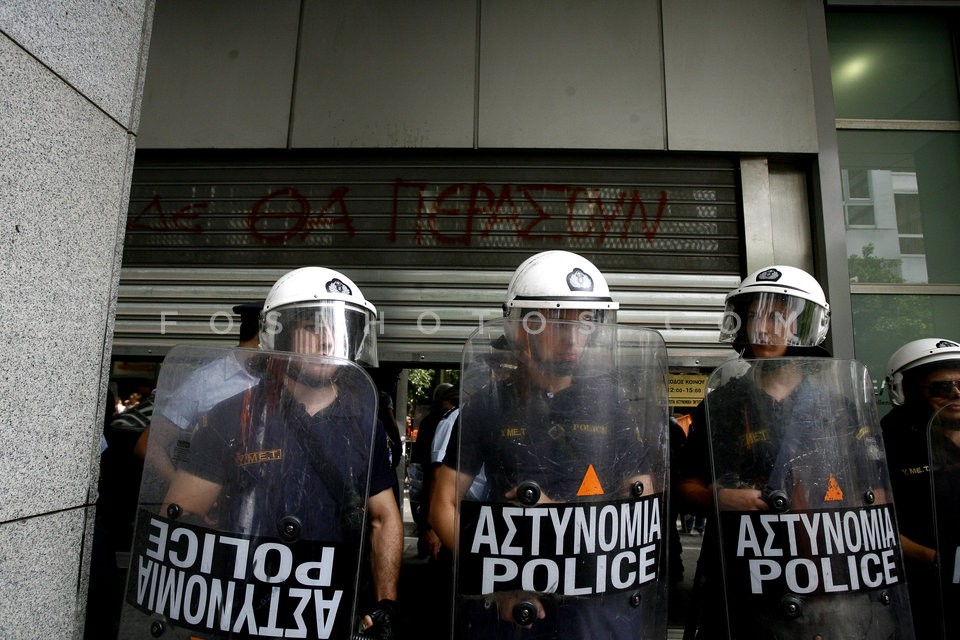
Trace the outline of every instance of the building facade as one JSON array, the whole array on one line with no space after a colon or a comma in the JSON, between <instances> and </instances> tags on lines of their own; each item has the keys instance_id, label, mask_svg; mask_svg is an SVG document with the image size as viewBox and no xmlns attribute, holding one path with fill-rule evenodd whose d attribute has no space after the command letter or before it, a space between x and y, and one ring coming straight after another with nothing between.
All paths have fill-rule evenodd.
<instances>
[{"instance_id":1,"label":"building facade","mask_svg":"<svg viewBox=\"0 0 960 640\"><path fill-rule=\"evenodd\" d=\"M116 189L78 205L48 197L44 184L21 186L10 202L25 220L43 210L58 230L96 264L92 281L68 289L88 313L70 335L90 342L85 365L100 334L97 382L84 367L69 412L88 416L70 435L90 445L73 467L57 472L86 492L95 474L99 414L107 378L125 369L149 378L167 349L183 342L232 344L236 335L232 305L262 297L280 273L313 263L345 271L381 309L380 361L387 370L457 364L463 339L484 320L496 317L510 273L526 256L546 248L568 249L590 257L608 276L624 322L659 329L667 341L672 374L702 376L732 353L716 343L725 294L747 272L770 263L790 264L815 272L832 303L830 346L835 355L863 359L878 382L888 354L908 339L930 335L958 338L959 261L948 247L960 221L953 192L960 172L960 100L957 89L955 2L840 2L817 0L680 0L335 2L331 0L164 0L155 7L139 3L93 22L123 31L108 39L147 60L138 127L139 84L114 107L71 77L72 56L47 57L70 29L50 11L50 29L37 33L16 10L0 11L0 25L10 57L53 83L38 90L27 75L11 106L43 119L35 104L57 104L60 89L123 131L123 162L91 181ZM17 314L51 314L60 307L33 285L35 263L52 270L70 254L48 246L42 253L4 253L4 268L29 294ZM23 501L0 524L0 558L10 557L22 528L53 508L30 493L41 476L4 479ZM20 425L47 413L43 405L21 402L5 437L39 454L50 440ZM73 194L107 163L76 162L58 170L64 194ZM77 348L61 336L26 350L59 361ZM26 143L3 166L47 166ZM79 235L76 228L104 216L121 227ZM5 117L5 134L17 141L33 130ZM91 152L119 158L100 137ZM119 60L120 53L103 44L102 57ZM11 390L24 368L9 368Z\"/></svg>"},{"instance_id":2,"label":"building facade","mask_svg":"<svg viewBox=\"0 0 960 640\"><path fill-rule=\"evenodd\" d=\"M725 293L743 274L769 263L806 267L822 281L833 310L832 352L865 361L879 385L887 355L910 337L955 333L950 321L958 303L956 262L933 228L954 229L958 216L949 205L958 105L952 3L702 1L498 2L341 3L287 1L269 4L233 2L226 20L218 3L166 2L158 8L130 206L114 355L158 359L173 343L231 340L226 311L234 300L259 296L282 271L307 263L345 269L384 310L381 361L405 364L456 363L463 338L483 319L496 316L508 274L527 255L547 247L584 253L608 273L624 305L623 321L655 328L665 334L674 371L706 371L730 355L715 343Z\"/></svg>"},{"instance_id":3,"label":"building facade","mask_svg":"<svg viewBox=\"0 0 960 640\"><path fill-rule=\"evenodd\" d=\"M819 247L836 234L812 224L810 192L819 175L818 100L830 107L833 97L814 86L815 51L822 53L823 8L802 3L607 1L586 3L421 2L400 4L315 2L231 3L228 21L217 3L163 3L157 10L129 218L114 349L115 356L156 357L177 342L231 340L221 313L235 301L260 296L281 272L302 264L321 264L345 270L382 309L381 362L403 364L458 363L462 341L482 320L496 317L509 274L525 257L541 249L560 248L583 253L604 269L623 305L622 320L660 329L671 347L671 364L678 370L709 368L730 355L715 342L725 294L748 268L776 261L814 269ZM842 318L848 295L843 277L836 306ZM836 329L837 345L850 345L848 325Z\"/></svg>"}]
</instances>

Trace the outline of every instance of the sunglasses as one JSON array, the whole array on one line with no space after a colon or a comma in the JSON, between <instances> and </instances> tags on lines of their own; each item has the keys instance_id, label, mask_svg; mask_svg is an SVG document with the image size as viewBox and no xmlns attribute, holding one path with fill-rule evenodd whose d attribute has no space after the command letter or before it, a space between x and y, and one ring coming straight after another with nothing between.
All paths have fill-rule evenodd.
<instances>
[{"instance_id":1,"label":"sunglasses","mask_svg":"<svg viewBox=\"0 0 960 640\"><path fill-rule=\"evenodd\" d=\"M926 389L931 397L936 397L947 398L952 396L955 389L960 391L960 380L948 380L946 381L938 381L925 385L921 385L921 388Z\"/></svg>"}]
</instances>

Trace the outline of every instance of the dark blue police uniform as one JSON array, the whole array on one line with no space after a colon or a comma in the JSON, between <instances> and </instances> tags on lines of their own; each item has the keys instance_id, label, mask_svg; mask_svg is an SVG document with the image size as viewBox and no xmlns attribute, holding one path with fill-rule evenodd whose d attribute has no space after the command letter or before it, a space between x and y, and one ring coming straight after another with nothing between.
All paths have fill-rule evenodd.
<instances>
[{"instance_id":1,"label":"dark blue police uniform","mask_svg":"<svg viewBox=\"0 0 960 640\"><path fill-rule=\"evenodd\" d=\"M348 389L339 389L334 403L310 417L302 405L284 390L283 383L263 380L255 387L215 406L202 422L190 446L191 454L185 466L186 471L222 486L218 528L244 534L276 537L278 521L292 515L302 522L302 537L314 540L337 541L358 533L370 466L369 496L392 487L396 479L390 465L383 426L377 420L375 433L371 434L371 426L376 419L376 408L361 400Z\"/></svg>"},{"instance_id":2,"label":"dark blue police uniform","mask_svg":"<svg viewBox=\"0 0 960 640\"><path fill-rule=\"evenodd\" d=\"M488 502L506 503L505 494L522 482L535 482L549 500L568 503L584 500L577 494L591 465L604 495L591 497L611 500L626 497L627 480L650 471L646 443L641 442L638 424L620 408L615 379L607 377L586 381L574 378L572 386L552 394L536 388L519 375L491 386L487 393L468 399L460 414L461 430L454 432L443 463L486 484L471 489L471 495L485 495ZM469 602L460 631L472 638L510 638L583 640L634 639L642 630L641 610L631 604L629 592L570 598L540 596L547 617L526 629L502 620L492 600Z\"/></svg>"},{"instance_id":3,"label":"dark blue police uniform","mask_svg":"<svg viewBox=\"0 0 960 640\"><path fill-rule=\"evenodd\" d=\"M850 460L866 461L879 478L887 479L878 442L866 431L858 428L856 415L852 404L836 402L804 377L788 397L777 400L756 385L753 373L759 367L782 366L782 362L755 360L748 372L716 389L694 411L692 425L682 457L677 462L680 478L696 478L709 487L713 482L713 472L730 478L717 477L721 486L746 486L764 491L781 489L792 501L790 510L824 509L833 504L824 502L831 476L839 486L847 486L849 470L858 468ZM735 638L792 637L803 630L801 619L788 619L781 613L780 594L771 594L763 603L724 590L720 560L720 542L714 514L710 514L698 564L698 591L688 626L694 623L699 629L698 637L709 639L726 637L726 611L731 612L730 628ZM869 593L838 595L808 600L804 610L805 621L815 620L846 638L845 633L877 633L877 637L887 637L896 622L871 613ZM802 495L793 495L794 474L803 470ZM842 415L826 416L824 411L842 405ZM852 605L844 598L856 598L863 606ZM707 403L710 411L710 431L707 427ZM736 463L736 468L724 468L725 462Z\"/></svg>"}]
</instances>

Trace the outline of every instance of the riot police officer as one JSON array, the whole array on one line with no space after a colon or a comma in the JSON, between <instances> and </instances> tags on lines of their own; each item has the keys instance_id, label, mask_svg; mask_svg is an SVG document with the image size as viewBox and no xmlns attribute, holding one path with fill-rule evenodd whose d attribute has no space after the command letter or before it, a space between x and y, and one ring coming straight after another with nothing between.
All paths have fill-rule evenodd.
<instances>
[{"instance_id":1,"label":"riot police officer","mask_svg":"<svg viewBox=\"0 0 960 640\"><path fill-rule=\"evenodd\" d=\"M368 613L363 617L364 637L391 639L403 542L402 522L392 488L396 479L389 462L384 429L376 418L377 392L369 376L358 365L377 366L375 308L347 276L322 267L304 267L281 276L266 297L260 320L260 352L232 352L257 373L257 383L202 414L187 455L152 515L143 508L142 533L134 555L139 568L128 591L129 609L152 616L151 632L171 628L195 631L210 637L290 633L343 638L355 633L354 614ZM189 350L170 353L160 374L169 377L181 367L187 379L192 364L222 356L222 350L200 355ZM367 539L375 605L358 610L356 586ZM180 580L182 594L174 602L164 599L164 577Z\"/></svg>"},{"instance_id":2,"label":"riot police officer","mask_svg":"<svg viewBox=\"0 0 960 640\"><path fill-rule=\"evenodd\" d=\"M931 479L928 443L928 424L934 413L960 401L960 343L942 338L923 338L906 343L895 351L888 360L885 383L893 408L881 421L886 447L908 581L913 618L917 638L937 637L945 614L940 605L937 569L937 548L931 500Z\"/></svg>"},{"instance_id":3,"label":"riot police officer","mask_svg":"<svg viewBox=\"0 0 960 640\"><path fill-rule=\"evenodd\" d=\"M829 325L829 307L819 283L804 270L775 264L751 273L729 295L719 341L733 345L743 357L723 364L710 377L707 396L696 411L683 458L678 461L681 504L711 517L698 564L693 607L687 622L688 637L718 638L907 637L896 630L906 600L875 406L865 368L857 362L819 358ZM850 527L849 536L864 534L855 522L884 522L874 547L841 548L822 539L840 521ZM890 569L880 578L865 569L879 564Z\"/></svg>"},{"instance_id":4,"label":"riot police officer","mask_svg":"<svg viewBox=\"0 0 960 640\"><path fill-rule=\"evenodd\" d=\"M663 341L655 332L616 325L617 303L612 299L605 278L589 260L567 251L548 251L532 256L517 268L508 286L503 319L486 324L471 337L464 352L459 423L438 473L429 518L443 544L457 553L457 635L464 638L631 638L647 633L655 636L665 627L664 590L667 580L657 580L663 552L666 409ZM612 526L604 538L610 557L592 548L574 556L573 530L588 531L597 512L618 518L627 514L648 517L633 541L618 540L620 529ZM627 343L643 354L626 367L619 357Z\"/></svg>"},{"instance_id":5,"label":"riot police officer","mask_svg":"<svg viewBox=\"0 0 960 640\"><path fill-rule=\"evenodd\" d=\"M820 284L808 273L795 267L776 265L761 269L751 274L726 296L724 318L719 341L733 346L745 360L794 356L818 356L827 354L819 346L825 338L829 325L829 307ZM714 503L710 484L706 421L702 402L695 411L686 450L689 454L680 461L681 470L680 499L707 514ZM762 384L777 396L784 397L794 390L800 381L796 370L789 368L769 369ZM766 508L758 489L744 489L734 491L723 491L723 499L737 502L746 507Z\"/></svg>"}]
</instances>

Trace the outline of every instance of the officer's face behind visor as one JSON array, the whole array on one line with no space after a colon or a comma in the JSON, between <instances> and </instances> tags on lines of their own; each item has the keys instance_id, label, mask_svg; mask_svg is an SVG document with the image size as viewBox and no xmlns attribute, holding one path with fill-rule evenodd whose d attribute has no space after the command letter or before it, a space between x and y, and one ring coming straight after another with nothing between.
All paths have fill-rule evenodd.
<instances>
[{"instance_id":1,"label":"officer's face behind visor","mask_svg":"<svg viewBox=\"0 0 960 640\"><path fill-rule=\"evenodd\" d=\"M528 309L517 319L518 325L516 329L526 338L518 342L527 346L529 358L540 368L558 375L570 375L581 359L585 349L593 334L598 331L598 325L603 323L604 310L574 309Z\"/></svg>"},{"instance_id":2,"label":"officer's face behind visor","mask_svg":"<svg viewBox=\"0 0 960 640\"><path fill-rule=\"evenodd\" d=\"M824 308L802 298L776 293L763 292L740 295L728 300L719 341L750 348L755 356L762 357L773 357L784 355L787 347L806 347L819 345L826 330L827 313Z\"/></svg>"},{"instance_id":3,"label":"officer's face behind visor","mask_svg":"<svg viewBox=\"0 0 960 640\"><path fill-rule=\"evenodd\" d=\"M960 359L935 362L919 367L917 371L908 370L905 374L905 379L918 389L931 410L940 412L939 420L941 425L954 429L960 429Z\"/></svg>"},{"instance_id":4,"label":"officer's face behind visor","mask_svg":"<svg viewBox=\"0 0 960 640\"><path fill-rule=\"evenodd\" d=\"M364 365L377 366L376 343L370 314L367 310L342 301L324 301L286 306L270 312L266 316L264 332L272 338L272 344L268 338L266 345L274 350L311 355L318 355L347 360Z\"/></svg>"}]
</instances>

